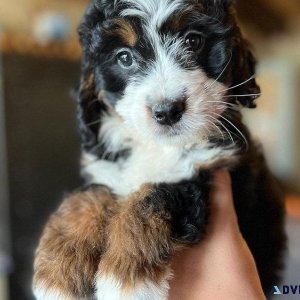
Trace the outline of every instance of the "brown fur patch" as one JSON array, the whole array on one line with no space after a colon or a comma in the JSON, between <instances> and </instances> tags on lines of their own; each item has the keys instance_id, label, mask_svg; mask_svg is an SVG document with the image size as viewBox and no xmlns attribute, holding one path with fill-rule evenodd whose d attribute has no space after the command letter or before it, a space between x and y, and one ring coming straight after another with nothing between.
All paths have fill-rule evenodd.
<instances>
[{"instance_id":1,"label":"brown fur patch","mask_svg":"<svg viewBox=\"0 0 300 300\"><path fill-rule=\"evenodd\" d=\"M172 31L177 33L178 32L182 31L186 26L188 22L189 18L189 11L184 11L177 14L171 18L169 25Z\"/></svg>"},{"instance_id":2,"label":"brown fur patch","mask_svg":"<svg viewBox=\"0 0 300 300\"><path fill-rule=\"evenodd\" d=\"M138 38L137 34L134 29L132 25L129 21L122 19L117 18L112 21L114 25L109 29L105 31L105 34L119 37L123 43L124 42L127 45L134 47L137 42Z\"/></svg>"},{"instance_id":3,"label":"brown fur patch","mask_svg":"<svg viewBox=\"0 0 300 300\"><path fill-rule=\"evenodd\" d=\"M94 278L104 246L105 240L105 236L104 231L111 216L115 213L117 205L107 190L98 188L84 192L76 193L65 199L59 209L50 219L45 229L36 253L34 268L35 273L32 286L48 290L61 292L65 297L74 298L90 296L94 291Z\"/></svg>"},{"instance_id":4,"label":"brown fur patch","mask_svg":"<svg viewBox=\"0 0 300 300\"><path fill-rule=\"evenodd\" d=\"M106 189L100 188L73 194L65 200L59 209L50 219L45 229L36 253L34 268L34 275L33 286L41 289L57 291L69 299L89 297L95 292L95 277L98 268L98 275L112 275L121 282L124 293L129 293L141 282L149 281L158 284L164 278L170 274L170 257L176 247L171 238L171 232L168 213L157 205L160 199L153 198L151 185L145 185L137 192L132 194L127 198L117 202Z\"/></svg>"},{"instance_id":5,"label":"brown fur patch","mask_svg":"<svg viewBox=\"0 0 300 300\"><path fill-rule=\"evenodd\" d=\"M201 2L197 1L195 1L195 4L187 7L184 11L180 11L180 12L172 16L170 19L169 25L170 27L173 32L179 32L183 30L187 25L190 20L191 14L193 11L197 10L199 11L203 9L203 6Z\"/></svg>"},{"instance_id":6,"label":"brown fur patch","mask_svg":"<svg viewBox=\"0 0 300 300\"><path fill-rule=\"evenodd\" d=\"M129 199L122 206L120 212L112 218L107 231L108 237L107 244L107 248L100 262L98 276L112 275L123 284L122 288L124 293L130 292L138 283L148 281L155 283L159 283L163 277L169 274L169 260L173 247L170 237L170 227L163 212L159 211L147 201L147 197L151 197L151 189L149 185L145 185L141 190L131 195Z\"/></svg>"}]
</instances>

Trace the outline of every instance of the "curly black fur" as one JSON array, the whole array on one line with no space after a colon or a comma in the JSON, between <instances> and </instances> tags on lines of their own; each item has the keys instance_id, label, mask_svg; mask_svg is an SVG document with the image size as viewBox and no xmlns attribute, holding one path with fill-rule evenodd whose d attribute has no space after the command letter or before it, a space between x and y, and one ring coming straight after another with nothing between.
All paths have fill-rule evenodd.
<instances>
[{"instance_id":1,"label":"curly black fur","mask_svg":"<svg viewBox=\"0 0 300 300\"><path fill-rule=\"evenodd\" d=\"M166 184L164 183L156 185L154 191L147 197L146 202L151 202L151 204L156 210L164 212L169 215L169 221L171 224L172 238L181 243L190 244L198 243L203 237L205 230L205 226L208 220L209 212L209 192L210 176L205 172L195 179L174 184Z\"/></svg>"}]
</instances>

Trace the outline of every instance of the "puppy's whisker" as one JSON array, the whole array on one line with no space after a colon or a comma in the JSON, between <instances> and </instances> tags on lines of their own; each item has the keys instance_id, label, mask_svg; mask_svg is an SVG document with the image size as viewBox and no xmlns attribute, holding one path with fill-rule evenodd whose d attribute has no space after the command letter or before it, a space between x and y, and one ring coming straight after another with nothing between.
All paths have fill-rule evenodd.
<instances>
[{"instance_id":1,"label":"puppy's whisker","mask_svg":"<svg viewBox=\"0 0 300 300\"><path fill-rule=\"evenodd\" d=\"M246 146L246 150L250 149L249 148L249 145L247 140L243 133L230 121L225 117L219 114L213 113L215 115L221 118L226 122L232 126L240 135Z\"/></svg>"},{"instance_id":2,"label":"puppy's whisker","mask_svg":"<svg viewBox=\"0 0 300 300\"><path fill-rule=\"evenodd\" d=\"M221 121L214 117L210 115L208 116L215 121L219 124L220 124L222 128L224 128L227 133L229 138L231 139L233 145L234 144L235 146L235 142L229 130L228 129Z\"/></svg>"},{"instance_id":3,"label":"puppy's whisker","mask_svg":"<svg viewBox=\"0 0 300 300\"><path fill-rule=\"evenodd\" d=\"M224 96L225 98L228 97L242 97L257 96L261 96L261 93L257 93L255 94L248 94L234 95L228 95Z\"/></svg>"},{"instance_id":4,"label":"puppy's whisker","mask_svg":"<svg viewBox=\"0 0 300 300\"><path fill-rule=\"evenodd\" d=\"M86 126L90 127L91 126L101 123L101 119L99 119L97 120L86 124Z\"/></svg>"},{"instance_id":5,"label":"puppy's whisker","mask_svg":"<svg viewBox=\"0 0 300 300\"><path fill-rule=\"evenodd\" d=\"M209 100L205 102L210 103L217 103L229 105L237 106L237 104L232 103L219 100Z\"/></svg>"},{"instance_id":6,"label":"puppy's whisker","mask_svg":"<svg viewBox=\"0 0 300 300\"><path fill-rule=\"evenodd\" d=\"M92 106L94 103L99 102L99 99L97 98L88 103L88 107Z\"/></svg>"},{"instance_id":7,"label":"puppy's whisker","mask_svg":"<svg viewBox=\"0 0 300 300\"><path fill-rule=\"evenodd\" d=\"M234 86L232 86L220 92L225 92L232 89L236 88L243 85L256 78L256 74L253 74L252 76L243 82L240 83Z\"/></svg>"},{"instance_id":8,"label":"puppy's whisker","mask_svg":"<svg viewBox=\"0 0 300 300\"><path fill-rule=\"evenodd\" d=\"M211 88L218 80L223 75L230 63L232 58L232 52L230 52L230 57L228 61L222 71L214 81L207 87L205 87L205 90L207 90Z\"/></svg>"},{"instance_id":9,"label":"puppy's whisker","mask_svg":"<svg viewBox=\"0 0 300 300\"><path fill-rule=\"evenodd\" d=\"M213 125L213 128L216 128L220 133L222 137L223 141L225 141L225 138L223 133L221 129L213 122L209 120L205 120L210 124ZM209 117L208 115L207 117Z\"/></svg>"},{"instance_id":10,"label":"puppy's whisker","mask_svg":"<svg viewBox=\"0 0 300 300\"><path fill-rule=\"evenodd\" d=\"M223 133L219 127L213 122L207 119L206 118L206 122L207 122L213 126L213 128L216 128L220 133L223 139L224 142L225 140L225 138ZM204 117L211 117L209 115L205 115Z\"/></svg>"},{"instance_id":11,"label":"puppy's whisker","mask_svg":"<svg viewBox=\"0 0 300 300\"><path fill-rule=\"evenodd\" d=\"M226 106L226 110L227 109L234 111L238 111L240 110L240 106L237 104L231 103L220 101L207 101L207 103L215 103L220 104L220 107Z\"/></svg>"},{"instance_id":12,"label":"puppy's whisker","mask_svg":"<svg viewBox=\"0 0 300 300\"><path fill-rule=\"evenodd\" d=\"M222 104L223 106L223 104L228 106L237 107L240 105L236 104L223 101L215 100L210 100L205 102L210 103L217 103L221 105Z\"/></svg>"}]
</instances>

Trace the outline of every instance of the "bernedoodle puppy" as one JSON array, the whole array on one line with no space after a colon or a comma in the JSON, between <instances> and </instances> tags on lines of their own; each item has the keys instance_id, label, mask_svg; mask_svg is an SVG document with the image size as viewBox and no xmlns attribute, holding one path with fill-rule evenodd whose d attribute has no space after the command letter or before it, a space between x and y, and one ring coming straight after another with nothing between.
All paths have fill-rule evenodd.
<instances>
[{"instance_id":1,"label":"bernedoodle puppy","mask_svg":"<svg viewBox=\"0 0 300 300\"><path fill-rule=\"evenodd\" d=\"M240 107L255 108L254 102L261 92L255 81L255 61L236 24L231 0L95 0L89 5L79 29L80 39L83 50L82 74L77 95L78 117L82 140L82 173L87 182L86 187L69 195L50 219L41 238L35 257L33 288L36 299L124 299L159 300L168 298L168 281L172 275L169 261L176 250L202 241L209 216L209 194L212 172L218 168L228 168L232 177L234 200L241 231L254 256L265 293L270 292L271 286L278 283L285 241L283 225L284 217L282 199L278 186L266 166L260 147L253 142L246 127L242 123Z\"/></svg>"}]
</instances>

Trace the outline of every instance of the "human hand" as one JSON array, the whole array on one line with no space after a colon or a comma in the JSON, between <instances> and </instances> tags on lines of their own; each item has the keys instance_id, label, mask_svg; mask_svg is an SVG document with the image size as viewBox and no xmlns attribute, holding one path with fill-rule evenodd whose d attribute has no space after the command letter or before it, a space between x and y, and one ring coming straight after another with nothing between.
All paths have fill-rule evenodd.
<instances>
[{"instance_id":1,"label":"human hand","mask_svg":"<svg viewBox=\"0 0 300 300\"><path fill-rule=\"evenodd\" d=\"M214 177L214 182L210 197L211 203L211 214L206 236L202 242L198 245L184 250L175 254L172 261L172 267L174 271L174 277L171 282L170 287L169 300L212 300L216 299L233 300L249 300L266 299L263 293L255 263L252 255L239 230L237 219L233 203L230 174L224 171L217 171Z\"/></svg>"}]
</instances>

